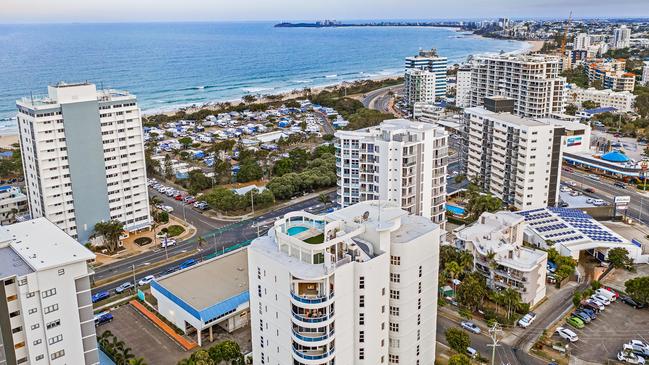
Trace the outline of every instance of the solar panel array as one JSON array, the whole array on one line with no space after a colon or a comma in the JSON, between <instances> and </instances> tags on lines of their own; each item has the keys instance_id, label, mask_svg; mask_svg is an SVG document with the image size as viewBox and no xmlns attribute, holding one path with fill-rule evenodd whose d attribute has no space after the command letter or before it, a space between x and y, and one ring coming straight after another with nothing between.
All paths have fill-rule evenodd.
<instances>
[{"instance_id":1,"label":"solar panel array","mask_svg":"<svg viewBox=\"0 0 649 365\"><path fill-rule=\"evenodd\" d=\"M550 240L559 243L575 241L583 239L587 237L594 241L603 242L623 243L624 241L614 235L606 228L597 222L589 215L575 209L550 207L518 212L516 213L523 216L528 226L536 231L543 239Z\"/></svg>"}]
</instances>

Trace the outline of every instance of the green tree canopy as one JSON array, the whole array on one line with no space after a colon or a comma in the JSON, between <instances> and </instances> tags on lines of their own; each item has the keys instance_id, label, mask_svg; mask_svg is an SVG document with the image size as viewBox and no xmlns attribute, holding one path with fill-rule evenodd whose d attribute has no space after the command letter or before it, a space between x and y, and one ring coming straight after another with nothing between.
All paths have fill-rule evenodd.
<instances>
[{"instance_id":1,"label":"green tree canopy","mask_svg":"<svg viewBox=\"0 0 649 365\"><path fill-rule=\"evenodd\" d=\"M446 340L450 348L459 353L460 354L465 354L466 350L470 345L470 338L468 334L464 331L458 328L451 327L446 329L445 334Z\"/></svg>"},{"instance_id":2,"label":"green tree canopy","mask_svg":"<svg viewBox=\"0 0 649 365\"><path fill-rule=\"evenodd\" d=\"M613 248L608 251L607 259L610 264L615 268L630 268L633 264L633 259L629 258L629 253L627 249L620 247L616 247L618 248Z\"/></svg>"},{"instance_id":3,"label":"green tree canopy","mask_svg":"<svg viewBox=\"0 0 649 365\"><path fill-rule=\"evenodd\" d=\"M649 303L649 276L645 276L641 277L637 277L626 281L625 284L626 291L629 296L639 303L645 304Z\"/></svg>"},{"instance_id":4,"label":"green tree canopy","mask_svg":"<svg viewBox=\"0 0 649 365\"><path fill-rule=\"evenodd\" d=\"M470 365L471 363L470 358L464 354L460 353L461 354L455 354L450 357L449 360L448 364L451 365Z\"/></svg>"},{"instance_id":5,"label":"green tree canopy","mask_svg":"<svg viewBox=\"0 0 649 365\"><path fill-rule=\"evenodd\" d=\"M104 244L109 253L113 253L116 252L119 244L119 237L124 231L122 222L115 220L111 220L104 222L99 222L95 224L93 236L97 237L102 236L104 240Z\"/></svg>"}]
</instances>

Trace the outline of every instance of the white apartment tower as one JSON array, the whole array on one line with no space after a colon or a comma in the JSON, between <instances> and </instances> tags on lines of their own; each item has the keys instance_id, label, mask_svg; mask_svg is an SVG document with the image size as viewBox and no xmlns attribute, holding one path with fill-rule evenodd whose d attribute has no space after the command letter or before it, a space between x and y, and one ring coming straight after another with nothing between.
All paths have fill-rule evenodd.
<instances>
[{"instance_id":1,"label":"white apartment tower","mask_svg":"<svg viewBox=\"0 0 649 365\"><path fill-rule=\"evenodd\" d=\"M435 98L445 98L447 85L447 67L448 61L446 57L440 57L435 49L429 50L420 50L418 55L405 58L405 65L406 69L416 68L429 71L435 74Z\"/></svg>"},{"instance_id":2,"label":"white apartment tower","mask_svg":"<svg viewBox=\"0 0 649 365\"><path fill-rule=\"evenodd\" d=\"M474 58L471 65L470 107L483 106L485 97L496 96L503 96L514 99L514 113L521 116L530 117L545 117L555 113L560 113L564 111L565 78L559 76L561 68L561 61L559 57L544 55L501 55L499 56L482 56Z\"/></svg>"},{"instance_id":3,"label":"white apartment tower","mask_svg":"<svg viewBox=\"0 0 649 365\"><path fill-rule=\"evenodd\" d=\"M305 212L292 212L277 220L268 235L254 240L248 249L248 257L253 356L257 364L280 365L347 365L408 364L433 365L435 356L438 266L440 227L423 217L411 215L388 202L368 200L323 216L315 215Z\"/></svg>"},{"instance_id":4,"label":"white apartment tower","mask_svg":"<svg viewBox=\"0 0 649 365\"><path fill-rule=\"evenodd\" d=\"M0 363L9 365L20 364L39 364L62 365L69 364L90 365L99 364L94 318L87 261L95 259L93 254L45 218L39 218L29 221L0 227Z\"/></svg>"},{"instance_id":5,"label":"white apartment tower","mask_svg":"<svg viewBox=\"0 0 649 365\"><path fill-rule=\"evenodd\" d=\"M456 106L464 108L469 107L470 103L471 77L471 68L466 66L462 66L457 70L456 81Z\"/></svg>"},{"instance_id":6,"label":"white apartment tower","mask_svg":"<svg viewBox=\"0 0 649 365\"><path fill-rule=\"evenodd\" d=\"M574 39L573 48L575 50L588 50L591 44L590 41L590 37L587 33L583 33L583 32L577 34Z\"/></svg>"},{"instance_id":7,"label":"white apartment tower","mask_svg":"<svg viewBox=\"0 0 649 365\"><path fill-rule=\"evenodd\" d=\"M415 103L422 103L431 104L435 102L435 83L436 77L435 73L422 69L412 68L414 69L406 69L404 76L404 101L411 109Z\"/></svg>"},{"instance_id":8,"label":"white apartment tower","mask_svg":"<svg viewBox=\"0 0 649 365\"><path fill-rule=\"evenodd\" d=\"M643 66L642 79L642 83L644 86L648 86L649 84L649 61L644 61Z\"/></svg>"},{"instance_id":9,"label":"white apartment tower","mask_svg":"<svg viewBox=\"0 0 649 365\"><path fill-rule=\"evenodd\" d=\"M619 49L628 48L630 45L631 34L631 30L624 25L623 25L618 28L614 29L612 38L611 43L611 49Z\"/></svg>"},{"instance_id":10,"label":"white apartment tower","mask_svg":"<svg viewBox=\"0 0 649 365\"><path fill-rule=\"evenodd\" d=\"M89 83L71 84L61 83L48 87L48 97L26 98L17 101L17 115L27 192L32 218L45 217L83 244L87 242L97 222L115 219L124 223L126 230L133 231L150 226L150 221L142 126L140 113L135 96L122 91L108 90L97 91L95 85Z\"/></svg>"},{"instance_id":11,"label":"white apartment tower","mask_svg":"<svg viewBox=\"0 0 649 365\"><path fill-rule=\"evenodd\" d=\"M430 124L399 119L385 121L377 126L354 131L340 131L335 134L338 140L336 146L338 189L337 201L340 206L346 207L362 201L375 200L387 200L398 204L410 214L422 215L436 223L444 225L445 217L446 183L448 156L448 134L443 128Z\"/></svg>"},{"instance_id":12,"label":"white apartment tower","mask_svg":"<svg viewBox=\"0 0 649 365\"><path fill-rule=\"evenodd\" d=\"M489 104L494 100L487 98L489 110L482 108L465 108L464 121L465 135L463 157L463 165L469 180L477 179L482 190L491 193L502 201L519 209L532 209L555 205L558 201L562 153L562 140L565 130L545 121L521 117L505 112L500 112Z\"/></svg>"}]
</instances>

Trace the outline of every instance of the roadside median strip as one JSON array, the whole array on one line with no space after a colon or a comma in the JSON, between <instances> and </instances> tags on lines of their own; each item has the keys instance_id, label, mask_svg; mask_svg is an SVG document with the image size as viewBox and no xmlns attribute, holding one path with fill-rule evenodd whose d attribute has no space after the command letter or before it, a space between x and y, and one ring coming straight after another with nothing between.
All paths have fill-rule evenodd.
<instances>
[{"instance_id":1,"label":"roadside median strip","mask_svg":"<svg viewBox=\"0 0 649 365\"><path fill-rule=\"evenodd\" d=\"M197 343L193 342L178 334L168 325L158 318L157 316L136 300L133 300L129 302L133 307L150 320L159 328L163 331L181 346L188 351L198 347Z\"/></svg>"}]
</instances>

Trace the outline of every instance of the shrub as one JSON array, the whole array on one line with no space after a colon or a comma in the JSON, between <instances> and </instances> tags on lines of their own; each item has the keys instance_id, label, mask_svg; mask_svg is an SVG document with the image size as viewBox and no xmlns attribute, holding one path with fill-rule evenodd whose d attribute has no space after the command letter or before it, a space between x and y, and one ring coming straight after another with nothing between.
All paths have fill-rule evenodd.
<instances>
[{"instance_id":1,"label":"shrub","mask_svg":"<svg viewBox=\"0 0 649 365\"><path fill-rule=\"evenodd\" d=\"M167 233L169 237L174 237L179 235L183 233L185 230L182 226L176 225L172 225L167 228Z\"/></svg>"},{"instance_id":2,"label":"shrub","mask_svg":"<svg viewBox=\"0 0 649 365\"><path fill-rule=\"evenodd\" d=\"M134 242L140 246L143 246L148 244L152 242L152 239L148 237L139 237L134 240Z\"/></svg>"}]
</instances>

